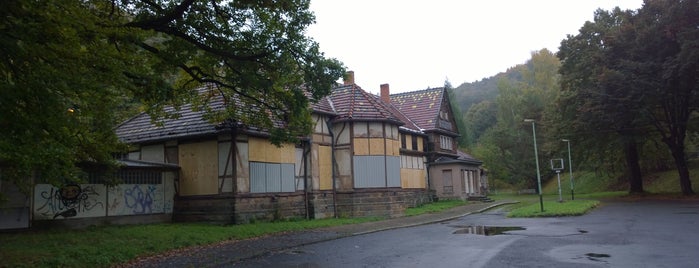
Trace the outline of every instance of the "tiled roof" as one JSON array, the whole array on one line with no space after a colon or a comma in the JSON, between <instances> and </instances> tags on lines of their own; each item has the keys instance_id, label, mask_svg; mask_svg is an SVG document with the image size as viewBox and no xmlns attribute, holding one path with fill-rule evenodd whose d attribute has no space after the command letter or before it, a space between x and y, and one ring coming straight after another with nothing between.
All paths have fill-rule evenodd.
<instances>
[{"instance_id":1,"label":"tiled roof","mask_svg":"<svg viewBox=\"0 0 699 268\"><path fill-rule=\"evenodd\" d=\"M208 122L204 117L205 111L194 111L191 104L187 104L182 106L179 112L172 107L163 108L165 112L179 115L179 118L163 118L160 125L153 124L151 117L146 113L142 113L119 125L116 129L116 133L120 140L126 143L139 143L169 139L173 139L188 136L193 136L213 134L219 131L215 125ZM218 110L222 109L223 101L216 101L211 103L212 109Z\"/></svg>"},{"instance_id":2,"label":"tiled roof","mask_svg":"<svg viewBox=\"0 0 699 268\"><path fill-rule=\"evenodd\" d=\"M206 117L207 109L193 109L193 105L189 104L181 105L179 112L171 106L164 107L164 112L177 115L176 118L163 118L159 120L157 124L153 123L151 116L146 113L142 113L124 122L116 128L116 134L122 142L129 143L144 143L164 140L215 134L221 132L226 131L224 127L231 122L210 122ZM225 103L219 92L210 87L203 87L198 89L200 94L209 94L211 97L207 106L210 111L215 112L221 112L226 108ZM232 97L230 101L236 103L231 107L237 107L236 112L242 114L251 114L260 113L259 107L244 104L240 99ZM274 127L284 127L285 123L278 120L273 120ZM246 126L246 129L252 131L264 131L255 126ZM236 126L242 128L243 126L239 124Z\"/></svg>"},{"instance_id":3,"label":"tiled roof","mask_svg":"<svg viewBox=\"0 0 699 268\"><path fill-rule=\"evenodd\" d=\"M402 129L422 134L422 130L435 129L435 122L441 106L443 90L439 88L391 95L391 104L384 103L379 96L368 93L355 84L349 85L340 85L333 89L330 96L325 97L310 105L313 112L333 115L335 121L351 120L366 121L388 121L400 125ZM184 137L216 134L223 131L222 124L211 123L205 118L206 110L192 110L192 105L186 104L178 111L171 107L166 107L164 112L180 114L178 118L165 118L160 121L161 124L154 124L148 114L142 113L118 126L116 132L119 138L125 143L136 143L153 142ZM214 111L221 111L226 107L221 97L212 100L209 104L210 109ZM283 127L283 122L274 122L275 127ZM257 110L255 107L247 107L249 111ZM255 126L248 126L250 130L255 130ZM202 88L200 92L205 92L208 88ZM238 107L246 107L240 102ZM240 100L231 100L236 102Z\"/></svg>"},{"instance_id":4,"label":"tiled roof","mask_svg":"<svg viewBox=\"0 0 699 268\"><path fill-rule=\"evenodd\" d=\"M394 114L391 110L390 105L384 103L377 97L365 91L356 85L343 85L334 89L329 97L332 105L338 115L332 120L339 121L349 120L368 121L391 121L397 124L403 124L403 120L400 119L398 115Z\"/></svg>"},{"instance_id":5,"label":"tiled roof","mask_svg":"<svg viewBox=\"0 0 699 268\"><path fill-rule=\"evenodd\" d=\"M315 112L334 115L336 112L331 102L329 97L325 97L316 102L311 102L311 107L314 112Z\"/></svg>"},{"instance_id":6,"label":"tiled roof","mask_svg":"<svg viewBox=\"0 0 699 268\"><path fill-rule=\"evenodd\" d=\"M427 89L390 95L391 103L401 112L416 124L421 130L431 130L437 128L437 119L440 111L445 90L441 87L439 88Z\"/></svg>"},{"instance_id":7,"label":"tiled roof","mask_svg":"<svg viewBox=\"0 0 699 268\"><path fill-rule=\"evenodd\" d=\"M459 163L464 164L481 165L483 162L459 150L457 150L457 156L456 158L448 156L444 156L437 158L434 162L438 164L448 164Z\"/></svg>"}]
</instances>

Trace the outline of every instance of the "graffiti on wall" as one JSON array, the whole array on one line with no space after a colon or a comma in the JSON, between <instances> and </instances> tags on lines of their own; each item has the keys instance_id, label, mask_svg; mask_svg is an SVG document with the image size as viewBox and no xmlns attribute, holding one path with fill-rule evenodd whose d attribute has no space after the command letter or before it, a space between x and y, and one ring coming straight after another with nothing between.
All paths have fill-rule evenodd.
<instances>
[{"instance_id":1,"label":"graffiti on wall","mask_svg":"<svg viewBox=\"0 0 699 268\"><path fill-rule=\"evenodd\" d=\"M65 218L78 217L103 216L105 211L104 201L104 190L98 185L82 185L72 184L57 188L47 184L41 184L36 186L35 201L35 216L42 219L55 219L59 217Z\"/></svg>"},{"instance_id":2,"label":"graffiti on wall","mask_svg":"<svg viewBox=\"0 0 699 268\"><path fill-rule=\"evenodd\" d=\"M100 184L75 184L57 188L49 184L37 184L35 187L33 213L35 219L57 219L114 216L151 214L160 213L172 213L174 198L174 186L170 184L121 184L110 187Z\"/></svg>"},{"instance_id":3,"label":"graffiti on wall","mask_svg":"<svg viewBox=\"0 0 699 268\"><path fill-rule=\"evenodd\" d=\"M164 195L163 186L159 184L122 184L110 189L109 193L110 197L109 201L110 205L109 210L109 215L133 215L159 213L164 213Z\"/></svg>"}]
</instances>

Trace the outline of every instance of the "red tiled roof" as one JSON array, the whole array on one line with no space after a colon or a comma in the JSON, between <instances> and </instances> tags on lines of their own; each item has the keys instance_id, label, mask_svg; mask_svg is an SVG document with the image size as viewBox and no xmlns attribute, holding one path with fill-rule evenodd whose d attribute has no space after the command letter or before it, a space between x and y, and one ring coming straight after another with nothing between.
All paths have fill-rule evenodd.
<instances>
[{"instance_id":1,"label":"red tiled roof","mask_svg":"<svg viewBox=\"0 0 699 268\"><path fill-rule=\"evenodd\" d=\"M411 120L422 130L431 130L437 128L437 120L441 108L443 97L445 90L441 86L440 88L428 89L390 95L391 103L401 112Z\"/></svg>"},{"instance_id":2,"label":"red tiled roof","mask_svg":"<svg viewBox=\"0 0 699 268\"><path fill-rule=\"evenodd\" d=\"M388 104L384 103L377 97L365 91L355 84L350 85L343 85L334 89L329 97L332 105L337 114L333 121L355 120L362 121L391 121L401 125L404 122L399 117L390 111L391 109Z\"/></svg>"}]
</instances>

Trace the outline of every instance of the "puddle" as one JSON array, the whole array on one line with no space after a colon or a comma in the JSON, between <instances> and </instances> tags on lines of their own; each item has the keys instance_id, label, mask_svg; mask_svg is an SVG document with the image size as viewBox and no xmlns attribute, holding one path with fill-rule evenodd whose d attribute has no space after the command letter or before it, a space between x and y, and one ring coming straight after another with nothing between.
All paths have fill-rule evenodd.
<instances>
[{"instance_id":1,"label":"puddle","mask_svg":"<svg viewBox=\"0 0 699 268\"><path fill-rule=\"evenodd\" d=\"M608 254L596 253L588 253L584 255L589 259L589 260L601 262L606 262L600 258L608 258L612 256Z\"/></svg>"},{"instance_id":2,"label":"puddle","mask_svg":"<svg viewBox=\"0 0 699 268\"><path fill-rule=\"evenodd\" d=\"M464 227L462 226L458 226L459 229L453 232L453 234L472 234L488 236L500 235L505 234L510 231L526 230L526 228L520 227L515 227L493 226L468 226Z\"/></svg>"}]
</instances>

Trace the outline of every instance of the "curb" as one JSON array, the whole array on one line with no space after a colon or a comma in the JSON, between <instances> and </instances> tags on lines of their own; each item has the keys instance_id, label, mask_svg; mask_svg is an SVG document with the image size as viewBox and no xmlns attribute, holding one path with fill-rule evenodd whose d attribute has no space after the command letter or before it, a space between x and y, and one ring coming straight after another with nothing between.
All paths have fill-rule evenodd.
<instances>
[{"instance_id":1,"label":"curb","mask_svg":"<svg viewBox=\"0 0 699 268\"><path fill-rule=\"evenodd\" d=\"M505 202L493 204L487 207L478 210L452 216L431 220L425 222L421 222L402 225L388 227L371 230L360 232L350 234L349 236L361 235L366 234L388 230L412 227L442 222L474 214L483 212L499 206L520 203L517 201L507 201Z\"/></svg>"}]
</instances>

